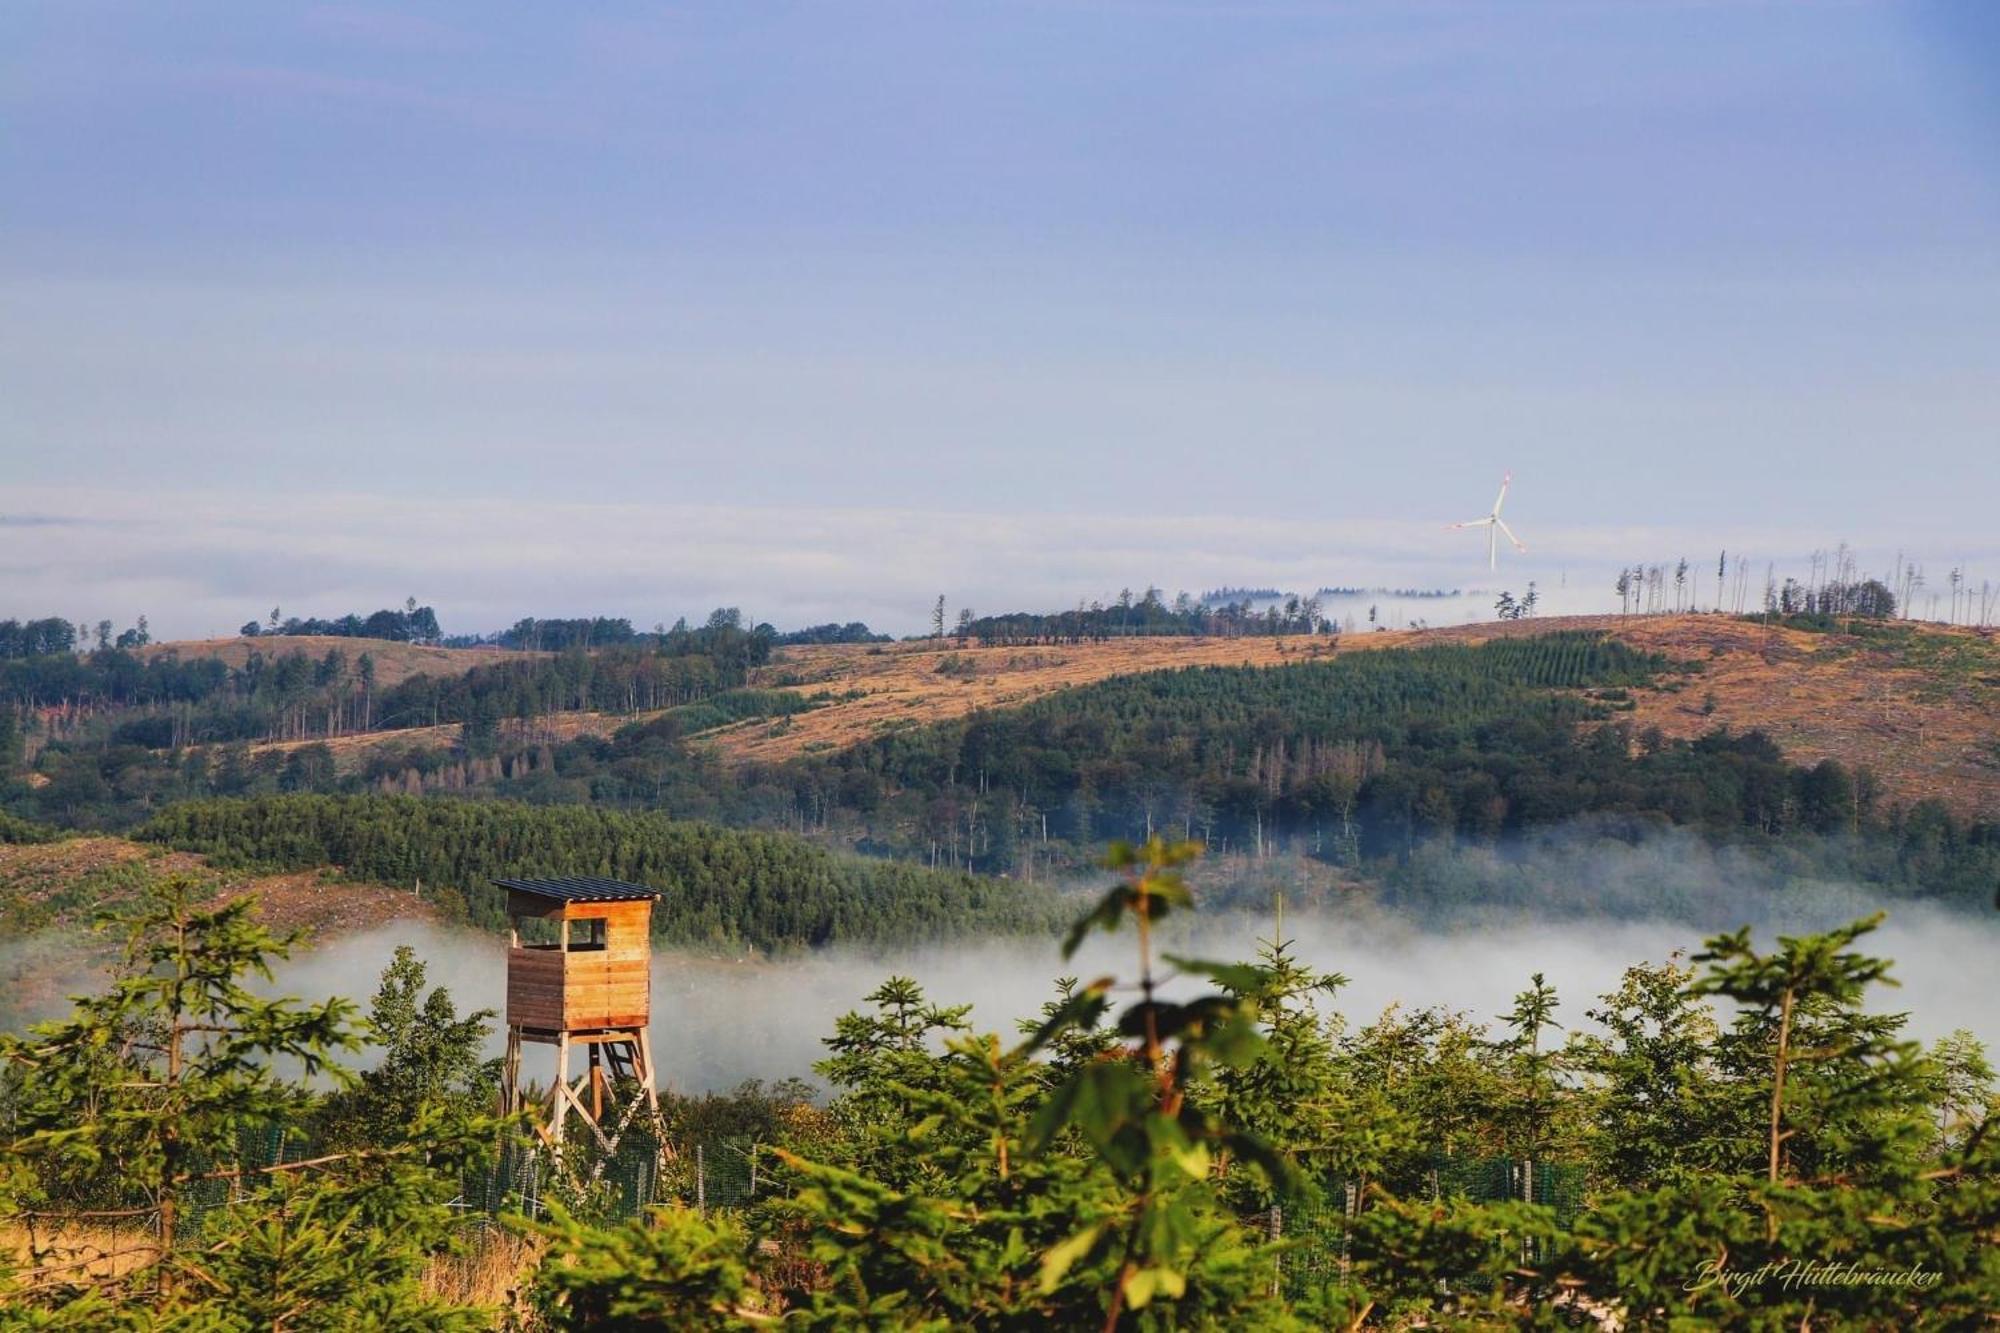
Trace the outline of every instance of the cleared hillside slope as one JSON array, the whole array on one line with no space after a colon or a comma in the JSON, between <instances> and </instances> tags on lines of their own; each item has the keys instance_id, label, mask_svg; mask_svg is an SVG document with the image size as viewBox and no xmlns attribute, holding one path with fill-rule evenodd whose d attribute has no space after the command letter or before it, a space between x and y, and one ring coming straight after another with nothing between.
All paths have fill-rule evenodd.
<instances>
[{"instance_id":1,"label":"cleared hillside slope","mask_svg":"<svg viewBox=\"0 0 2000 1333\"><path fill-rule=\"evenodd\" d=\"M1941 799L1960 814L2000 818L2000 641L1993 632L1895 623L1865 634L1811 632L1710 614L1654 617L1570 617L1343 635L1336 645L1318 638L1135 638L1061 645L961 647L954 641L790 647L753 674L751 685L832 697L821 706L776 722L758 718L702 734L732 760L770 762L841 749L893 730L1026 703L1053 693L1133 673L1192 666L1275 666L1340 653L1390 650L1442 642L1472 643L1569 629L1592 630L1702 665L1703 676L1676 689L1636 692L1628 720L1678 738L1720 727L1764 730L1798 764L1830 758L1874 771L1890 800ZM285 643L391 649L397 669L414 672L436 664L459 672L502 655L368 641L302 638ZM450 745L459 729L448 725L344 737L330 743L341 764L353 765L378 745ZM529 730L551 743L581 735L604 735L659 714L569 713L538 719ZM229 640L196 647L241 654L257 640ZM291 749L297 742L258 748Z\"/></svg>"},{"instance_id":2,"label":"cleared hillside slope","mask_svg":"<svg viewBox=\"0 0 2000 1333\"><path fill-rule=\"evenodd\" d=\"M389 640L340 636L272 635L156 643L137 650L141 658L175 655L187 660L213 659L239 670L254 652L270 658L297 652L321 659L330 651L343 654L351 663L365 653L373 659L378 687L387 690L417 675L458 676L484 664L548 656L523 650L442 648Z\"/></svg>"}]
</instances>

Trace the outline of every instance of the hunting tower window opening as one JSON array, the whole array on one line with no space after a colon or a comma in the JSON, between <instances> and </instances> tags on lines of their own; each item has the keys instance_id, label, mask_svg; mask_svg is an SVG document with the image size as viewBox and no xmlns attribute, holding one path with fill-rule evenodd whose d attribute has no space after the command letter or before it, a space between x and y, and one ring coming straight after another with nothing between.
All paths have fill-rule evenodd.
<instances>
[{"instance_id":1,"label":"hunting tower window opening","mask_svg":"<svg viewBox=\"0 0 2000 1333\"><path fill-rule=\"evenodd\" d=\"M562 945L561 920L542 916L515 916L512 922L517 947L532 949L557 950Z\"/></svg>"}]
</instances>

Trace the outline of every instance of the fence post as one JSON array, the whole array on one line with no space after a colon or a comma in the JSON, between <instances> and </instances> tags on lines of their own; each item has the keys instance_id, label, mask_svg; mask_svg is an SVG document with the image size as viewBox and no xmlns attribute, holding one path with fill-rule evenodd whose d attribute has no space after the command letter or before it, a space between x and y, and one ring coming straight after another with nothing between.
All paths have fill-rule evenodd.
<instances>
[{"instance_id":1,"label":"fence post","mask_svg":"<svg viewBox=\"0 0 2000 1333\"><path fill-rule=\"evenodd\" d=\"M1344 1284L1351 1278L1351 1239L1353 1223L1358 1213L1358 1186L1353 1180L1344 1183L1342 1245L1340 1267L1341 1278Z\"/></svg>"},{"instance_id":2,"label":"fence post","mask_svg":"<svg viewBox=\"0 0 2000 1333\"><path fill-rule=\"evenodd\" d=\"M705 1162L703 1145L696 1143L696 1181L697 1207L698 1211L705 1213Z\"/></svg>"},{"instance_id":3,"label":"fence post","mask_svg":"<svg viewBox=\"0 0 2000 1333\"><path fill-rule=\"evenodd\" d=\"M1274 1201L1269 1208L1267 1220L1267 1239L1274 1244L1282 1238L1283 1230L1283 1215L1282 1206ZM1274 1262L1271 1292L1273 1299L1281 1295L1282 1255L1274 1255Z\"/></svg>"},{"instance_id":4,"label":"fence post","mask_svg":"<svg viewBox=\"0 0 2000 1333\"><path fill-rule=\"evenodd\" d=\"M758 1179L757 1173L758 1167L758 1157L761 1145L753 1142L750 1154L748 1193L753 1199L757 1189Z\"/></svg>"}]
</instances>

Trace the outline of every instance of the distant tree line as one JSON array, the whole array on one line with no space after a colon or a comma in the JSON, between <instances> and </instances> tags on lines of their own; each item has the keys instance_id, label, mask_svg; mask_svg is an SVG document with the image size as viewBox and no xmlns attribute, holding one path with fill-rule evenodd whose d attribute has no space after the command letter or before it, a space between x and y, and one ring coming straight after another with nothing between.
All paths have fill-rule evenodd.
<instances>
[{"instance_id":1,"label":"distant tree line","mask_svg":"<svg viewBox=\"0 0 2000 1333\"><path fill-rule=\"evenodd\" d=\"M0 662L0 698L22 709L68 707L84 709L198 702L227 687L233 674L229 666L213 658L183 659L171 652L142 656L125 649L103 648L82 656L66 651L10 659ZM250 658L262 662L271 660L253 652ZM296 651L288 655L306 660L307 655Z\"/></svg>"},{"instance_id":2,"label":"distant tree line","mask_svg":"<svg viewBox=\"0 0 2000 1333\"><path fill-rule=\"evenodd\" d=\"M1227 604L1273 600L1283 596L1279 589L1268 587L1239 587L1226 585L1218 588L1203 591L1197 599L1200 604L1218 606Z\"/></svg>"},{"instance_id":3,"label":"distant tree line","mask_svg":"<svg viewBox=\"0 0 2000 1333\"><path fill-rule=\"evenodd\" d=\"M1441 599L1462 596L1460 589L1366 587L1356 586L1321 586L1315 595L1321 599L1336 598L1351 599L1374 596L1383 596L1401 599ZM1201 593L1197 600L1203 606L1219 606L1237 603L1260 603L1284 599L1286 595L1278 589L1270 587L1251 588L1226 586Z\"/></svg>"},{"instance_id":4,"label":"distant tree line","mask_svg":"<svg viewBox=\"0 0 2000 1333\"><path fill-rule=\"evenodd\" d=\"M874 633L864 622L856 621L842 624L832 622L780 633L774 641L779 646L875 643L891 641L891 635Z\"/></svg>"},{"instance_id":5,"label":"distant tree line","mask_svg":"<svg viewBox=\"0 0 2000 1333\"><path fill-rule=\"evenodd\" d=\"M242 637L273 636L317 636L363 638L423 644L438 644L444 638L433 607L417 605L412 597L403 609L383 609L366 616L352 613L332 619L290 617L280 620L280 608L273 608L267 622L246 621L239 632Z\"/></svg>"},{"instance_id":6,"label":"distant tree line","mask_svg":"<svg viewBox=\"0 0 2000 1333\"><path fill-rule=\"evenodd\" d=\"M312 750L256 756L232 745L266 741L302 741L366 732L462 723L461 746L477 757L494 755L504 733L570 710L628 713L686 707L741 688L752 669L768 660L775 636L767 625L745 630L738 614L724 609L699 628L680 626L630 645L589 654L577 649L526 660L485 662L460 675L420 675L384 687L373 654L251 651L239 668L210 657L184 658L172 652L142 656L114 648L0 660L0 804L27 816L71 826L120 827L175 799L280 789L319 790L335 781L331 760ZM764 698L735 700L724 718L775 714L806 705L787 696L783 704ZM32 737L37 783L16 783L8 772L21 762ZM684 717L675 726L698 731L701 720Z\"/></svg>"},{"instance_id":7,"label":"distant tree line","mask_svg":"<svg viewBox=\"0 0 2000 1333\"><path fill-rule=\"evenodd\" d=\"M1788 577L1779 588L1775 609L1781 615L1808 615L1853 617L1882 620L1895 618L1897 612L1896 598L1888 587L1877 579L1829 583L1814 589Z\"/></svg>"},{"instance_id":8,"label":"distant tree line","mask_svg":"<svg viewBox=\"0 0 2000 1333\"><path fill-rule=\"evenodd\" d=\"M453 637L446 645L458 647L495 646L517 650L557 652L631 646L651 646L673 655L706 652L705 644L725 633L741 633L771 646L785 643L870 641L866 626L856 622L845 627L828 625L786 636L764 623L747 628L739 608L726 607L715 610L701 626L692 626L684 616L670 628L662 622L649 631L639 631L627 617L523 618L499 634Z\"/></svg>"},{"instance_id":9,"label":"distant tree line","mask_svg":"<svg viewBox=\"0 0 2000 1333\"><path fill-rule=\"evenodd\" d=\"M93 627L53 617L23 622L14 619L0 620L0 661L59 655L88 650L94 637L96 648L100 651L113 648L124 650L145 646L152 641L146 617L140 616L134 626L114 634L112 621L102 619Z\"/></svg>"},{"instance_id":10,"label":"distant tree line","mask_svg":"<svg viewBox=\"0 0 2000 1333\"><path fill-rule=\"evenodd\" d=\"M615 646L633 643L639 636L628 618L598 617L577 618L524 618L495 638L495 642L506 648L539 651L562 651L566 649Z\"/></svg>"},{"instance_id":11,"label":"distant tree line","mask_svg":"<svg viewBox=\"0 0 2000 1333\"><path fill-rule=\"evenodd\" d=\"M74 652L79 640L77 627L66 619L50 617L26 622L10 619L0 621L0 658L11 659Z\"/></svg>"},{"instance_id":12,"label":"distant tree line","mask_svg":"<svg viewBox=\"0 0 2000 1333\"><path fill-rule=\"evenodd\" d=\"M1110 606L1098 601L1066 611L1046 613L1013 613L980 617L963 614L955 637L988 645L1057 644L1101 641L1124 636L1206 636L1227 637L1329 634L1335 632L1317 597L1291 596L1257 611L1249 599L1215 605L1181 592L1170 605L1158 588L1149 587L1140 595L1125 588ZM942 636L941 619L936 632Z\"/></svg>"},{"instance_id":13,"label":"distant tree line","mask_svg":"<svg viewBox=\"0 0 2000 1333\"><path fill-rule=\"evenodd\" d=\"M1620 599L1620 614L1658 614L1690 612L1705 609L1739 615L1787 616L1817 616L1885 620L1915 614L1917 594L1925 587L1923 569L1898 557L1894 573L1888 580L1861 572L1854 552L1844 541L1832 549L1812 552L1805 577L1779 576L1775 562L1765 565L1761 601L1753 594L1751 562L1741 553L1719 552L1713 570L1712 594L1704 597L1703 587L1709 576L1683 556L1671 565L1641 561L1620 569L1612 586ZM1989 582L1975 592L1962 568L1951 570L1948 621L1985 624L1992 615L1993 591ZM1938 607L1932 598L1933 619Z\"/></svg>"},{"instance_id":14,"label":"distant tree line","mask_svg":"<svg viewBox=\"0 0 2000 1333\"><path fill-rule=\"evenodd\" d=\"M1388 597L1405 600L1432 600L1452 598L1464 595L1460 589L1425 588L1349 587L1322 587L1317 594L1322 598L1342 598L1349 599L1375 596Z\"/></svg>"}]
</instances>

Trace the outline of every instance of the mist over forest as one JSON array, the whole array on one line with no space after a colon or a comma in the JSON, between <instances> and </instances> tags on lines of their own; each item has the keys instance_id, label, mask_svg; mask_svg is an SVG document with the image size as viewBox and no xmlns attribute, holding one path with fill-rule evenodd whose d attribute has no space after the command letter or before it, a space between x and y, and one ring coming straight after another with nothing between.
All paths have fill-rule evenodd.
<instances>
[{"instance_id":1,"label":"mist over forest","mask_svg":"<svg viewBox=\"0 0 2000 1333\"><path fill-rule=\"evenodd\" d=\"M1206 892L1229 905L1167 920L1157 943L1169 952L1217 961L1250 961L1276 928L1271 893L1287 892L1282 928L1304 966L1349 978L1321 1010L1359 1028L1391 1005L1461 1010L1486 1023L1502 1013L1533 972L1543 972L1561 995L1563 1027L1591 1027L1585 1013L1632 965L1694 954L1710 934L1749 924L1759 942L1840 926L1881 906L1880 894L1834 878L1786 881L1772 866L1673 830L1629 846L1574 829L1551 833L1506 861L1483 849L1433 849L1432 856L1495 882L1579 887L1542 908L1492 906L1439 916L1372 903L1306 902L1284 884L1296 866L1264 867ZM1132 939L1091 936L1067 963L1051 936L973 939L922 947L838 946L780 960L665 949L655 953L652 1037L665 1086L687 1093L727 1091L746 1079L811 1078L836 1020L891 974L913 977L935 1004L973 1004L972 1026L1013 1040L1017 1025L1054 997L1057 977L1130 976ZM1988 915L1911 901L1893 907L1870 941L1873 951L1896 961L1897 988L1876 992L1873 1009L1909 1014L1909 1034L1927 1043L1962 1027L1990 1045L2000 1044L2000 1014L1990 1002L1990 961L2000 954L2000 922ZM400 922L299 954L277 972L275 992L367 999L397 944L412 945L464 1008L504 1008L505 946L492 934ZM1076 902L1106 879L1074 880Z\"/></svg>"}]
</instances>

